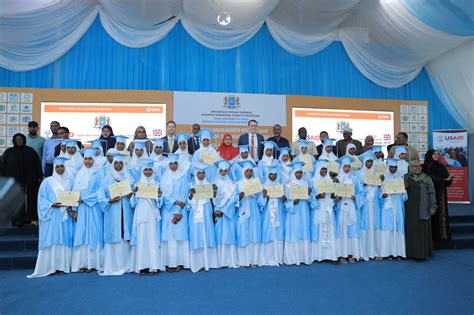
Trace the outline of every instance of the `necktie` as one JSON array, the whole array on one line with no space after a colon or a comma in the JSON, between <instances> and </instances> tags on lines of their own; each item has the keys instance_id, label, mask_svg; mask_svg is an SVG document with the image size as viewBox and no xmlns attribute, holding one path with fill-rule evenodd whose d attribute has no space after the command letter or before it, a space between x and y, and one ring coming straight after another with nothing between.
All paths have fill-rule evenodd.
<instances>
[{"instance_id":1,"label":"necktie","mask_svg":"<svg viewBox=\"0 0 474 315\"><path fill-rule=\"evenodd\" d=\"M255 137L252 133L251 138L251 157L255 160L254 148L255 146Z\"/></svg>"},{"instance_id":2,"label":"necktie","mask_svg":"<svg viewBox=\"0 0 474 315\"><path fill-rule=\"evenodd\" d=\"M174 139L170 137L168 143L169 148L169 152L172 153L174 145Z\"/></svg>"}]
</instances>

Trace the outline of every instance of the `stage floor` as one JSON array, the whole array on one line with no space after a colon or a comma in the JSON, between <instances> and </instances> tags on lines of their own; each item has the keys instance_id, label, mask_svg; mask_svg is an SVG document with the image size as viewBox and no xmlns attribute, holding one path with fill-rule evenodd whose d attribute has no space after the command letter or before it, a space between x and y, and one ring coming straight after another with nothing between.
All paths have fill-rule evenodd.
<instances>
[{"instance_id":1,"label":"stage floor","mask_svg":"<svg viewBox=\"0 0 474 315\"><path fill-rule=\"evenodd\" d=\"M102 277L95 274L74 274L34 279L25 278L33 270L0 271L0 314L65 313L158 313L167 314L185 313L190 314L277 314L325 314L332 313L369 314L472 314L474 310L474 250L438 250L430 261L420 262L411 260L399 261L363 262L344 265L333 265L329 263L318 263L307 266L292 266L228 269L219 269L194 274L189 271L174 273L160 273L154 276L140 276L133 274L117 277Z\"/></svg>"}]
</instances>

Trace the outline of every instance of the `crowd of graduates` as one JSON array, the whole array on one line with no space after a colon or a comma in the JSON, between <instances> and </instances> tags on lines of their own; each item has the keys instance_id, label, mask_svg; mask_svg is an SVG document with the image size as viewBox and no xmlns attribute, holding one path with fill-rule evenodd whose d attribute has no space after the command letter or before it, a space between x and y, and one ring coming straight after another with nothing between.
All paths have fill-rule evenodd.
<instances>
[{"instance_id":1,"label":"crowd of graduates","mask_svg":"<svg viewBox=\"0 0 474 315\"><path fill-rule=\"evenodd\" d=\"M41 184L38 195L39 251L35 272L28 277L37 277L60 273L97 271L101 275L121 275L126 273L151 274L166 270L172 272L190 268L192 272L222 268L311 264L317 260L343 264L359 261L406 258L406 191L394 193L385 190L385 183L402 180L407 190L410 186L409 177L415 185L425 179L417 170L420 162L414 161L412 170L407 160L407 146L395 146L393 158L384 159L381 146L376 145L356 156L356 146L349 142L339 159L334 153L335 140L325 138L319 159L308 153L309 142L301 138L297 143L298 153L293 156L290 147L279 148L274 141L263 141L263 153L258 163L252 157L250 144L239 145L235 157L225 160L212 144L213 132L203 128L198 134L199 148L191 155L188 149L190 135L177 133L172 140L178 144L174 153L165 153L169 144L163 139L133 139L128 151L126 136L114 136L114 147L104 152L103 139L92 140L89 147L80 149L76 139L64 139L61 144L61 153L54 159L52 176L45 178ZM436 209L434 194L427 180L427 206L421 210L417 207L417 213L428 211L428 218ZM76 205L64 205L60 201L61 192L80 192ZM352 194L341 196L328 183L344 184L352 190ZM123 182L129 189L127 193L112 196L112 186ZM140 195L144 186L157 188L153 197ZM212 187L211 196L202 197L202 190ZM374 177L381 183L374 183Z\"/></svg>"}]
</instances>

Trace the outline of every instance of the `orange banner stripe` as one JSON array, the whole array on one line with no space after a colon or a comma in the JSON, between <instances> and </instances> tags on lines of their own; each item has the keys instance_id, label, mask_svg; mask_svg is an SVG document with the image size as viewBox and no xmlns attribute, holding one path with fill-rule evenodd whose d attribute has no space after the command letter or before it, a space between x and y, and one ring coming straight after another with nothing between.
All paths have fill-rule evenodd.
<instances>
[{"instance_id":1,"label":"orange banner stripe","mask_svg":"<svg viewBox=\"0 0 474 315\"><path fill-rule=\"evenodd\" d=\"M349 112L342 112L322 111L300 110L295 110L295 117L303 117L326 118L332 118L355 119L361 119L382 120L391 120L393 115L390 113L371 113Z\"/></svg>"},{"instance_id":2,"label":"orange banner stripe","mask_svg":"<svg viewBox=\"0 0 474 315\"><path fill-rule=\"evenodd\" d=\"M64 105L44 105L44 112L73 113L136 113L163 114L163 106L159 105L130 106L124 105L116 105L112 106L102 105L72 105L68 106Z\"/></svg>"}]
</instances>

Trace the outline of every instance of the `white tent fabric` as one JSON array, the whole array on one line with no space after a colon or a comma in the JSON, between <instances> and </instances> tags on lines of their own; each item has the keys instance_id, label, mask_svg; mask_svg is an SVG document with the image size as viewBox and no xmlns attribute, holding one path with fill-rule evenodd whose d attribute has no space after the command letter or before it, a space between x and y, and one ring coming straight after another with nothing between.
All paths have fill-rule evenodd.
<instances>
[{"instance_id":1,"label":"white tent fabric","mask_svg":"<svg viewBox=\"0 0 474 315\"><path fill-rule=\"evenodd\" d=\"M300 56L311 55L325 48L335 40L341 41L354 65L370 80L383 87L397 88L413 80L424 66L428 64L429 73L444 89L457 111L456 117L462 117L464 124L472 130L473 77L472 72L473 37L451 35L435 29L424 23L415 16L404 6L403 1L385 0L171 0L0 0L0 66L13 71L26 71L39 68L55 61L77 43L99 14L101 23L110 36L123 45L134 48L145 47L163 39L180 20L186 31L199 43L211 49L230 49L243 44L255 35L266 21L270 33L279 45L291 53ZM228 25L217 24L218 13L226 11L232 19Z\"/></svg>"},{"instance_id":2,"label":"white tent fabric","mask_svg":"<svg viewBox=\"0 0 474 315\"><path fill-rule=\"evenodd\" d=\"M431 77L441 86L442 90L437 93L445 91L447 99L445 103L450 102L454 106L447 106L454 118L467 128L470 134L474 134L474 39L467 43L431 61L427 64L427 68ZM444 96L439 95L442 101Z\"/></svg>"}]
</instances>

